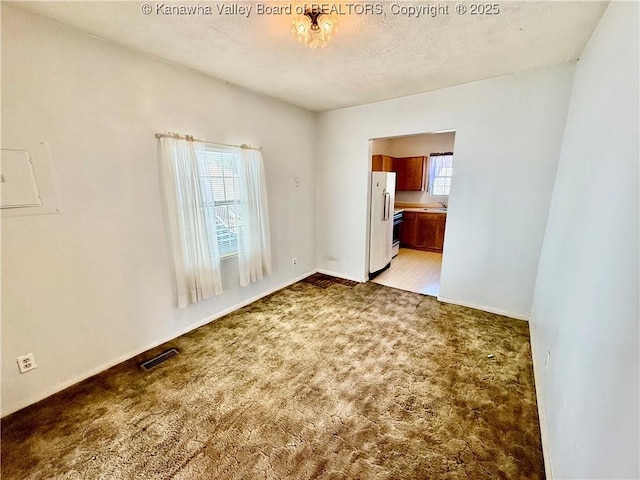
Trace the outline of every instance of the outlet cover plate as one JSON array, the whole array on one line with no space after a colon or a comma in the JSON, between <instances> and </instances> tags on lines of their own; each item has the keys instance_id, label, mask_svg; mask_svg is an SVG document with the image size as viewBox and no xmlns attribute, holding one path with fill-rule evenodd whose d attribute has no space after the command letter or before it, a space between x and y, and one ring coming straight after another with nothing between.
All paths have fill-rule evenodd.
<instances>
[{"instance_id":1,"label":"outlet cover plate","mask_svg":"<svg viewBox=\"0 0 640 480\"><path fill-rule=\"evenodd\" d=\"M27 355L21 356L17 358L18 367L21 374L23 374L36 368L37 368L37 364L35 363L35 359L33 353L28 353Z\"/></svg>"}]
</instances>

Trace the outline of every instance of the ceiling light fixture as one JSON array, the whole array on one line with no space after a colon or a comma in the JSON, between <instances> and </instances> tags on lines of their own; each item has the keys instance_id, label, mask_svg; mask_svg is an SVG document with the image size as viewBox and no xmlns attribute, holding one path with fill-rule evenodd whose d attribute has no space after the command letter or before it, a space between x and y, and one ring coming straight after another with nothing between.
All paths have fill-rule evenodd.
<instances>
[{"instance_id":1,"label":"ceiling light fixture","mask_svg":"<svg viewBox=\"0 0 640 480\"><path fill-rule=\"evenodd\" d=\"M337 19L332 15L327 14L321 9L317 7L305 9L304 15L293 20L291 30L297 41L313 49L320 47L324 47L332 40L337 28Z\"/></svg>"}]
</instances>

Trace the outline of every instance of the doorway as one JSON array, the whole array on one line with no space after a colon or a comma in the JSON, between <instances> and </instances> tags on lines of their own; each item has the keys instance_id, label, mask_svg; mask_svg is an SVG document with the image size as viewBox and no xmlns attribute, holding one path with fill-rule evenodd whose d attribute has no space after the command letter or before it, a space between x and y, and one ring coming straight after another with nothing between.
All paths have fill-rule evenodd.
<instances>
[{"instance_id":1,"label":"doorway","mask_svg":"<svg viewBox=\"0 0 640 480\"><path fill-rule=\"evenodd\" d=\"M401 247L397 256L393 258L390 268L373 279L372 282L399 289L432 296L438 296L440 289L440 278L442 259L442 253L425 251Z\"/></svg>"},{"instance_id":2,"label":"doorway","mask_svg":"<svg viewBox=\"0 0 640 480\"><path fill-rule=\"evenodd\" d=\"M440 291L440 277L445 240L446 225L449 212L449 196L453 171L453 159L455 131L438 132L374 139L370 141L372 171L396 172L395 203L393 207L395 221L393 255L389 267L371 280L375 283L426 295L438 296Z\"/></svg>"}]
</instances>

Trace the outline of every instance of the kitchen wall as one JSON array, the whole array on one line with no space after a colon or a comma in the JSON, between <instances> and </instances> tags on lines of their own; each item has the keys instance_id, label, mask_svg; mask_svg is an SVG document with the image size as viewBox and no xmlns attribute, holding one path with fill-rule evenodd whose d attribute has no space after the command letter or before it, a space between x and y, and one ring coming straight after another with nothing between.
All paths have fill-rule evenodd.
<instances>
[{"instance_id":1,"label":"kitchen wall","mask_svg":"<svg viewBox=\"0 0 640 480\"><path fill-rule=\"evenodd\" d=\"M529 318L537 269L568 107L574 64L564 65L491 79L383 102L321 113L319 125L317 184L317 221L318 269L362 281L366 276L368 231L367 227L370 167L370 139L442 131L455 131L455 175L451 191L441 278L440 298L521 318Z\"/></svg>"},{"instance_id":2,"label":"kitchen wall","mask_svg":"<svg viewBox=\"0 0 640 480\"><path fill-rule=\"evenodd\" d=\"M289 283L316 269L314 165L315 115L131 51L2 4L2 147L39 151L40 142L48 143L62 206L62 214L8 217L2 219L2 415L19 409L111 365L206 322L212 318ZM235 259L223 261L224 294L183 310L176 309L172 264L162 211L155 133L168 130L187 133L218 142L262 144L269 196L274 272L269 278L245 288L240 288ZM33 351L39 368L19 376L16 357ZM293 255L298 258L298 267L290 266ZM294 187L293 176L300 178L300 188Z\"/></svg>"},{"instance_id":3,"label":"kitchen wall","mask_svg":"<svg viewBox=\"0 0 640 480\"><path fill-rule=\"evenodd\" d=\"M372 155L390 155L392 139L376 139L371 142Z\"/></svg>"},{"instance_id":4,"label":"kitchen wall","mask_svg":"<svg viewBox=\"0 0 640 480\"><path fill-rule=\"evenodd\" d=\"M639 83L639 7L637 2L611 2L578 63L557 176L540 262L531 326L534 367L543 434L549 447L545 453L551 471L549 477L567 479L640 478L639 317L640 288L639 281Z\"/></svg>"},{"instance_id":5,"label":"kitchen wall","mask_svg":"<svg viewBox=\"0 0 640 480\"><path fill-rule=\"evenodd\" d=\"M454 151L455 132L448 132L444 133L430 133L424 134L372 140L372 151L395 157L427 156L431 153L445 152ZM430 205L440 207L439 202L447 202L449 197L436 196L432 196L426 191L419 192L403 191L396 191L396 203L406 203L426 205ZM427 162L427 172L429 167Z\"/></svg>"}]
</instances>

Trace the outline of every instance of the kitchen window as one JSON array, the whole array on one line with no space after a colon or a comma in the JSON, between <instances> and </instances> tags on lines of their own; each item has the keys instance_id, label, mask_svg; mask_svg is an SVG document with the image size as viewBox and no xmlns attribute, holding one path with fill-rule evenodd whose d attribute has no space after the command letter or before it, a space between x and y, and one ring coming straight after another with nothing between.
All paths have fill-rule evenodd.
<instances>
[{"instance_id":1,"label":"kitchen window","mask_svg":"<svg viewBox=\"0 0 640 480\"><path fill-rule=\"evenodd\" d=\"M432 153L429 158L429 185L428 190L431 196L440 196L445 197L449 195L453 170L453 152L447 152L445 153Z\"/></svg>"}]
</instances>

